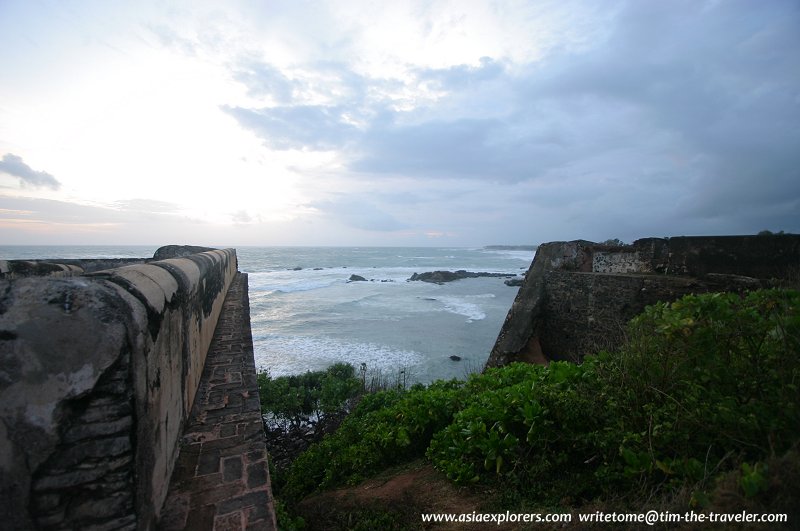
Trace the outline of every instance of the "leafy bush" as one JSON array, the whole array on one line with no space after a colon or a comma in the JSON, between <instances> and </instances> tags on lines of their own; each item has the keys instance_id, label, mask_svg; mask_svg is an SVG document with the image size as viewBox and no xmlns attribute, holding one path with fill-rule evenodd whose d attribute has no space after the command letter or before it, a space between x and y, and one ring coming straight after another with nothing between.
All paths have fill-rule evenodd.
<instances>
[{"instance_id":1,"label":"leafy bush","mask_svg":"<svg viewBox=\"0 0 800 531\"><path fill-rule=\"evenodd\" d=\"M287 482L280 494L288 501L297 501L311 492L347 483L354 483L386 467L424 454L433 434L448 425L463 400L463 382L451 381L438 381L428 387L416 386L407 391L397 390L383 391L365 396L343 422L337 431L311 447L294 461L287 475Z\"/></svg>"},{"instance_id":2,"label":"leafy bush","mask_svg":"<svg viewBox=\"0 0 800 531\"><path fill-rule=\"evenodd\" d=\"M616 353L603 352L579 365L556 361L546 367L516 363L469 377L468 382L442 382L365 396L336 432L312 447L292 464L282 496L293 502L316 490L356 481L393 464L424 455L457 483L490 482L554 500L566 496L585 499L642 488L708 487L710 480L728 470L742 470L741 487L749 496L764 490L764 474L759 462L788 450L800 437L800 292L768 289L747 294L704 294L652 306L629 324L627 344ZM694 499L704 499L701 489Z\"/></svg>"},{"instance_id":3,"label":"leafy bush","mask_svg":"<svg viewBox=\"0 0 800 531\"><path fill-rule=\"evenodd\" d=\"M351 400L361 392L362 382L355 375L355 370L352 365L344 363L336 363L324 371L307 372L304 374L272 378L267 371L260 372L257 377L262 412L264 412L272 426L285 429L315 420L325 415L338 413L346 410Z\"/></svg>"},{"instance_id":4,"label":"leafy bush","mask_svg":"<svg viewBox=\"0 0 800 531\"><path fill-rule=\"evenodd\" d=\"M785 451L797 438L800 430L800 407L798 403L800 378L800 293L793 291L767 290L753 292L744 297L730 293L687 296L673 303L653 305L631 322L628 342L620 354L609 359L604 376L610 388L616 388L619 404L625 407L617 413L623 438L621 453L626 460L631 474L650 474L657 470L669 477L702 480L726 459L761 459L775 452Z\"/></svg>"},{"instance_id":5,"label":"leafy bush","mask_svg":"<svg viewBox=\"0 0 800 531\"><path fill-rule=\"evenodd\" d=\"M590 357L580 366L555 361L545 368L512 366L487 372L467 385L480 390L455 416L452 424L435 436L427 454L434 464L459 483L499 478L539 491L563 488L572 496L597 494L615 488L662 482L702 482L724 466L725 460L761 459L775 452L785 451L800 435L799 383L800 293L771 290L752 293L743 298L735 294L712 294L686 297L671 304L656 304L630 323L628 344L618 353ZM519 383L505 372L519 376L529 374Z\"/></svg>"},{"instance_id":6,"label":"leafy bush","mask_svg":"<svg viewBox=\"0 0 800 531\"><path fill-rule=\"evenodd\" d=\"M470 483L497 478L508 480L517 487L533 488L535 482L559 480L569 482L573 490L583 490L593 483L593 479L583 477L587 470L586 463L597 459L599 450L604 446L602 439L607 418L602 400L598 400L595 360L579 365L556 361L545 367L518 363L499 369L488 369L485 374L470 379L467 389L481 389L455 417L453 423L434 436L427 454L433 463L457 483Z\"/></svg>"}]
</instances>

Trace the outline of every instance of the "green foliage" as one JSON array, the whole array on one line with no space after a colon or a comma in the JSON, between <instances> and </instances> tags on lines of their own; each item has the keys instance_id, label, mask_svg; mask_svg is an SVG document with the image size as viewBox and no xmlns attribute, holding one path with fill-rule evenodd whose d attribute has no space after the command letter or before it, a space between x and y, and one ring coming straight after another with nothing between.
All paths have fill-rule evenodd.
<instances>
[{"instance_id":1,"label":"green foliage","mask_svg":"<svg viewBox=\"0 0 800 531\"><path fill-rule=\"evenodd\" d=\"M753 292L744 297L732 293L689 296L670 304L653 305L631 322L628 345L605 366L609 388L618 388L619 404L625 406L616 413L623 439L620 452L640 456L640 462L625 472L632 474L651 474L659 469L667 478L703 479L717 464L731 456L760 459L772 452L785 450L797 437L800 424L799 386L800 382L800 293L791 291L768 290Z\"/></svg>"},{"instance_id":2,"label":"green foliage","mask_svg":"<svg viewBox=\"0 0 800 531\"><path fill-rule=\"evenodd\" d=\"M691 295L672 303L655 304L629 324L627 344L618 352L589 357L580 365L556 361L545 367L518 363L470 377L467 382L442 382L365 396L336 432L298 458L292 466L283 494L287 500L298 500L314 490L355 482L388 466L424 455L457 483L487 482L522 491L539 499L588 498L638 489L691 487L694 507L706 505L705 485L726 470L741 469L740 488L750 497L765 489L763 459L786 450L800 438L800 292L767 289L746 294Z\"/></svg>"},{"instance_id":3,"label":"green foliage","mask_svg":"<svg viewBox=\"0 0 800 531\"><path fill-rule=\"evenodd\" d=\"M422 455L427 447L433 434L448 425L463 400L463 382L452 381L448 382L440 381L426 387L416 386L407 391L392 390L366 395L335 432L311 447L294 461L287 475L287 481L281 493L287 501L296 501L318 489L323 489L346 483L354 483L388 466Z\"/></svg>"},{"instance_id":4,"label":"green foliage","mask_svg":"<svg viewBox=\"0 0 800 531\"><path fill-rule=\"evenodd\" d=\"M293 517L287 509L284 503L279 499L274 499L274 506L278 528L282 531L301 531L306 528L305 522L302 517Z\"/></svg>"},{"instance_id":5,"label":"green foliage","mask_svg":"<svg viewBox=\"0 0 800 531\"><path fill-rule=\"evenodd\" d=\"M766 466L762 463L757 463L751 466L748 462L741 463L741 474L739 483L746 497L751 498L763 491L767 489L768 483L766 476Z\"/></svg>"},{"instance_id":6,"label":"green foliage","mask_svg":"<svg viewBox=\"0 0 800 531\"><path fill-rule=\"evenodd\" d=\"M579 365L556 361L545 367L517 363L501 369L487 370L485 374L471 377L467 389L481 389L455 417L453 423L435 436L426 455L456 483L470 483L501 478L523 488L533 488L542 478L558 478L559 482L569 481L574 492L589 489L593 480L584 462L598 458L598 451L607 445L603 440L606 416L594 375L595 360Z\"/></svg>"},{"instance_id":7,"label":"green foliage","mask_svg":"<svg viewBox=\"0 0 800 531\"><path fill-rule=\"evenodd\" d=\"M358 395L362 387L362 383L355 375L355 370L352 365L344 363L336 363L324 371L307 372L304 374L272 378L268 372L259 372L257 379L262 411L274 426L286 429L290 426L305 423L312 419L346 410L351 399Z\"/></svg>"}]
</instances>

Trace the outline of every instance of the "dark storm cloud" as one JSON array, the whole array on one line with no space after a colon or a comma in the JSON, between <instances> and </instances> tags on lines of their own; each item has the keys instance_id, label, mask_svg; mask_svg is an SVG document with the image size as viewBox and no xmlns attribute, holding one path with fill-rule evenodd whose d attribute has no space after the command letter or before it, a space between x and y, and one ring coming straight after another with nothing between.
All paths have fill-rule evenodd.
<instances>
[{"instance_id":1,"label":"dark storm cloud","mask_svg":"<svg viewBox=\"0 0 800 531\"><path fill-rule=\"evenodd\" d=\"M565 109L572 103L582 111L568 116L561 126L571 132L583 131L602 107L629 111L605 122L629 133L615 137L598 131L574 146L573 153L578 160L586 156L594 143L606 150L623 146L654 147L654 137L663 138L659 151L666 159L648 158L660 167L656 178L676 180L691 197L685 197L686 212L695 215L715 210L735 214L743 205L761 202L765 206L781 199L797 204L800 193L797 150L800 145L800 98L800 57L794 50L800 49L800 33L794 30L800 22L797 5L787 2L770 3L734 2L711 4L695 2L673 3L632 3L621 14L607 43L569 61L550 60L541 71L524 79L520 93L526 101L545 101ZM646 159L629 168L621 158L617 166L633 179L645 177ZM672 169L666 160L671 157L676 162Z\"/></svg>"},{"instance_id":2,"label":"dark storm cloud","mask_svg":"<svg viewBox=\"0 0 800 531\"><path fill-rule=\"evenodd\" d=\"M0 162L0 172L19 178L24 185L28 185L36 187L46 187L57 191L61 185L52 175L43 171L36 171L26 164L20 156L9 153L3 156L3 158Z\"/></svg>"},{"instance_id":3,"label":"dark storm cloud","mask_svg":"<svg viewBox=\"0 0 800 531\"><path fill-rule=\"evenodd\" d=\"M626 237L610 228L629 225L632 234L642 226L658 232L751 232L760 228L800 230L800 44L800 4L789 1L685 2L619 2L604 37L581 48L554 48L539 61L513 67L485 57L477 66L409 70L412 79L399 84L410 92L442 92L443 96L402 105L384 94L390 88L386 80L365 79L336 64L327 71L345 96L331 105L296 105L286 100L279 107L257 109L237 108L226 109L244 126L253 130L273 148L340 149L350 171L375 177L386 176L414 179L421 194L436 179L484 182L489 186L531 185L513 196L516 202L540 212L558 203L563 226L586 227L607 223L606 237ZM262 78L273 93L286 94L269 84L279 75L267 69ZM628 218L650 220L636 224L608 212L629 211ZM500 214L507 205L486 205ZM241 79L255 90L260 81Z\"/></svg>"}]
</instances>

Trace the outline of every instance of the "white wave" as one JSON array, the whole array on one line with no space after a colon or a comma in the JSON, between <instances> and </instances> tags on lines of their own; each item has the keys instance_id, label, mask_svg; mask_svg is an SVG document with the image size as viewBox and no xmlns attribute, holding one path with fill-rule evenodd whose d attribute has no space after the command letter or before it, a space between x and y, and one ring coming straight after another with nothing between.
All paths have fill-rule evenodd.
<instances>
[{"instance_id":1,"label":"white wave","mask_svg":"<svg viewBox=\"0 0 800 531\"><path fill-rule=\"evenodd\" d=\"M358 368L362 362L369 368L394 369L419 364L423 358L418 352L393 348L389 346L370 343L357 343L322 337L285 336L266 334L255 339L255 359L257 368L269 368L272 376L278 376L301 373L307 370L320 370L338 362L347 362Z\"/></svg>"},{"instance_id":2,"label":"white wave","mask_svg":"<svg viewBox=\"0 0 800 531\"><path fill-rule=\"evenodd\" d=\"M446 296L438 299L444 306L444 310L459 315L467 317L467 322L471 322L485 319L486 315L482 308L477 304L468 301L463 298ZM477 298L476 296L472 296L473 298Z\"/></svg>"},{"instance_id":3,"label":"white wave","mask_svg":"<svg viewBox=\"0 0 800 531\"><path fill-rule=\"evenodd\" d=\"M483 272L513 274L509 269L472 267L468 266L456 267L451 266L429 267L415 267L404 266L396 267L349 268L345 267L318 269L284 270L249 273L249 288L252 293L274 292L289 293L316 290L347 283L351 275L359 275L372 284L379 283L388 286L394 284L404 284L413 274L439 270Z\"/></svg>"},{"instance_id":4,"label":"white wave","mask_svg":"<svg viewBox=\"0 0 800 531\"><path fill-rule=\"evenodd\" d=\"M322 270L318 271L308 270L310 271L286 271L255 273L249 273L249 290L256 293L261 292L277 292L288 293L311 290L329 287L336 284L345 282L346 278L339 274L330 274Z\"/></svg>"}]
</instances>

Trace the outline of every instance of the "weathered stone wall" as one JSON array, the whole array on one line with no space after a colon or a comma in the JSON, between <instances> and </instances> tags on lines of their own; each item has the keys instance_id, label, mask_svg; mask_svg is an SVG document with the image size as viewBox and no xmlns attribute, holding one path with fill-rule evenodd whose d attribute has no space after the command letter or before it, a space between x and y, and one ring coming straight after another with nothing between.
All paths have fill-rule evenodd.
<instances>
[{"instance_id":1,"label":"weathered stone wall","mask_svg":"<svg viewBox=\"0 0 800 531\"><path fill-rule=\"evenodd\" d=\"M640 313L647 306L663 300L674 300L688 294L709 291L709 286L693 278L635 274L615 274L550 271L545 276L547 291L542 311L539 339L542 352L546 353L547 359L576 361L599 350L613 348L622 342L627 322Z\"/></svg>"},{"instance_id":2,"label":"weathered stone wall","mask_svg":"<svg viewBox=\"0 0 800 531\"><path fill-rule=\"evenodd\" d=\"M45 528L49 529L100 528L147 529L153 526L166 495L184 422L190 411L212 335L228 288L238 268L234 249L117 268L85 276L10 279L0 280L0 487L0 522L12 529Z\"/></svg>"},{"instance_id":3,"label":"weathered stone wall","mask_svg":"<svg viewBox=\"0 0 800 531\"><path fill-rule=\"evenodd\" d=\"M503 326L487 362L487 366L501 366L513 361L544 362L550 359L578 360L600 348L614 348L622 342L625 324L647 306L659 301L672 301L686 294L714 291L741 291L780 283L788 279L796 282L800 276L800 236L788 235L740 236L653 238L638 240L629 246L605 246L586 241L554 242L540 246Z\"/></svg>"},{"instance_id":4,"label":"weathered stone wall","mask_svg":"<svg viewBox=\"0 0 800 531\"><path fill-rule=\"evenodd\" d=\"M141 258L109 258L107 259L66 259L44 260L0 260L0 279L10 279L42 276L65 277L78 276L88 273L130 265L150 262L153 259Z\"/></svg>"}]
</instances>

